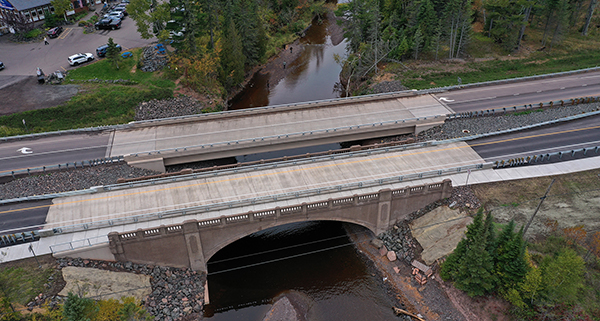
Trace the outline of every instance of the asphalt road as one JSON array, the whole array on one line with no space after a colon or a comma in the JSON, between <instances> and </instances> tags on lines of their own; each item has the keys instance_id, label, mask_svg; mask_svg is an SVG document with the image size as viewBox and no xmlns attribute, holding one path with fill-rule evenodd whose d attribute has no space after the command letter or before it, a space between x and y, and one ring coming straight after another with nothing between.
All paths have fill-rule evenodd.
<instances>
[{"instance_id":1,"label":"asphalt road","mask_svg":"<svg viewBox=\"0 0 600 321\"><path fill-rule=\"evenodd\" d=\"M52 203L52 200L44 200L42 201L20 203L16 203L4 205L0 205L0 235L31 231L40 229L43 227L49 207Z\"/></svg>"},{"instance_id":2,"label":"asphalt road","mask_svg":"<svg viewBox=\"0 0 600 321\"><path fill-rule=\"evenodd\" d=\"M600 116L594 116L582 119L575 122L565 122L539 128L469 141L467 143L484 159L491 162L499 160L506 160L512 158L523 157L591 147L600 146ZM591 157L600 156L590 151L586 156ZM581 153L578 157L582 157Z\"/></svg>"},{"instance_id":3,"label":"asphalt road","mask_svg":"<svg viewBox=\"0 0 600 321\"><path fill-rule=\"evenodd\" d=\"M453 111L458 113L462 112L475 111L529 104L535 104L541 102L545 102L592 96L600 96L600 72L591 72L565 77L551 78L533 81L515 83L493 86L481 87L456 90L438 94L436 96L446 103Z\"/></svg>"},{"instance_id":4,"label":"asphalt road","mask_svg":"<svg viewBox=\"0 0 600 321\"><path fill-rule=\"evenodd\" d=\"M4 142L0 144L0 174L15 170L54 165L62 163L96 159L106 157L107 148L111 134L107 133L55 136L32 140L24 140Z\"/></svg>"}]
</instances>

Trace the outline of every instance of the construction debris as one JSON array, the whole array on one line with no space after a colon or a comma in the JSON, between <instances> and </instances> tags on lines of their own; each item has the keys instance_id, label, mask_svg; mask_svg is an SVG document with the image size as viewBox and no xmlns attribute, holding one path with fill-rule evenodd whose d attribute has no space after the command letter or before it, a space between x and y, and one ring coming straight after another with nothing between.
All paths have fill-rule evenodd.
<instances>
[{"instance_id":1,"label":"construction debris","mask_svg":"<svg viewBox=\"0 0 600 321\"><path fill-rule=\"evenodd\" d=\"M410 316L411 317L417 320L421 321L425 321L425 320L416 315L402 309L396 307L392 307L396 315L401 315L401 314Z\"/></svg>"}]
</instances>

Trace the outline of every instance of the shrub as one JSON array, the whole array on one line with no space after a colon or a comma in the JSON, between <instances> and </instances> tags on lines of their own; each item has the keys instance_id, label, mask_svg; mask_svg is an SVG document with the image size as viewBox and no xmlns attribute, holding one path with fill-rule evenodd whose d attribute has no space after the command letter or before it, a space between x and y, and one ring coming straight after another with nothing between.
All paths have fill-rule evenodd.
<instances>
[{"instance_id":1,"label":"shrub","mask_svg":"<svg viewBox=\"0 0 600 321\"><path fill-rule=\"evenodd\" d=\"M43 33L43 31L39 29L33 29L27 32L23 35L26 39L34 39L36 38Z\"/></svg>"}]
</instances>

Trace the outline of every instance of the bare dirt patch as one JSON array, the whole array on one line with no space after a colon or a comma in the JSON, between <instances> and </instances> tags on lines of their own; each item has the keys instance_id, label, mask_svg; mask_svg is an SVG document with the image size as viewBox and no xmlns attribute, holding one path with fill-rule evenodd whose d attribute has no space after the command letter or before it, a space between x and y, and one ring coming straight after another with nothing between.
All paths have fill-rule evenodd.
<instances>
[{"instance_id":1,"label":"bare dirt patch","mask_svg":"<svg viewBox=\"0 0 600 321\"><path fill-rule=\"evenodd\" d=\"M76 85L62 85L38 84L36 77L31 76L25 78L5 87L0 90L0 101L2 102L0 110L0 115L6 115L31 110L43 109L53 107L62 104L70 99L79 92L80 86Z\"/></svg>"}]
</instances>

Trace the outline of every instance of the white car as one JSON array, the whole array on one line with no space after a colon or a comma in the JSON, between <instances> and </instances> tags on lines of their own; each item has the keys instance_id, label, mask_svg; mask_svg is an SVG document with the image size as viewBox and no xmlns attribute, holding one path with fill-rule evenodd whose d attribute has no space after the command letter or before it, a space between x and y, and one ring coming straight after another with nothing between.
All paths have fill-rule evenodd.
<instances>
[{"instance_id":1,"label":"white car","mask_svg":"<svg viewBox=\"0 0 600 321\"><path fill-rule=\"evenodd\" d=\"M124 14L121 12L117 11L113 11L108 14L104 15L104 18L109 18L113 19L117 18L122 20L124 18Z\"/></svg>"},{"instance_id":2,"label":"white car","mask_svg":"<svg viewBox=\"0 0 600 321\"><path fill-rule=\"evenodd\" d=\"M88 62L93 60L94 58L93 54L91 53L79 53L68 57L68 61L71 66L76 66L82 63Z\"/></svg>"}]
</instances>

